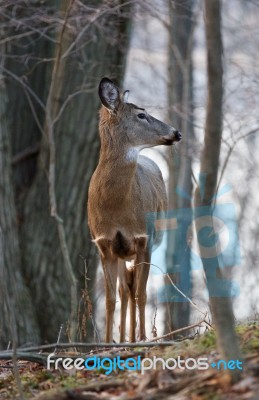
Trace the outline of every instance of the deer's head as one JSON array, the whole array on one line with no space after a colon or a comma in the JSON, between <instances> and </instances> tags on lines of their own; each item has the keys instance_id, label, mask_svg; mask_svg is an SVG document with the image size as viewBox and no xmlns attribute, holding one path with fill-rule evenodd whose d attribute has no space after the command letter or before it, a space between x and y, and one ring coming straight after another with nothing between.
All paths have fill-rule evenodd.
<instances>
[{"instance_id":1,"label":"deer's head","mask_svg":"<svg viewBox=\"0 0 259 400\"><path fill-rule=\"evenodd\" d=\"M125 96L121 95L117 86L108 78L103 78L100 83L99 88L99 95L103 106L100 115L100 128L104 126L109 129L110 140L119 143L123 143L124 147L131 149L136 149L140 150L144 148L162 145L170 145L181 140L181 133L176 129L164 123L148 114L145 109L125 101ZM106 135L107 129L100 129L101 139L105 139L101 136Z\"/></svg>"}]
</instances>

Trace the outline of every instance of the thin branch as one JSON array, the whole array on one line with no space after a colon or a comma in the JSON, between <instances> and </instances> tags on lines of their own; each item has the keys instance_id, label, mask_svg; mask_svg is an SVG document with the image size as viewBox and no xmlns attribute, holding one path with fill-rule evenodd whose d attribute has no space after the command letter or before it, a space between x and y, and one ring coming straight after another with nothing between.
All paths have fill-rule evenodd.
<instances>
[{"instance_id":1,"label":"thin branch","mask_svg":"<svg viewBox=\"0 0 259 400\"><path fill-rule=\"evenodd\" d=\"M182 328L177 329L159 337L153 338L155 339L150 340L150 342L154 342L159 340L167 338L177 333L179 333L196 327L200 327L202 323L206 323L206 318L204 317L203 319L196 323Z\"/></svg>"},{"instance_id":2,"label":"thin branch","mask_svg":"<svg viewBox=\"0 0 259 400\"><path fill-rule=\"evenodd\" d=\"M24 82L21 78L14 74L3 66L1 66L2 71L16 81L25 89L29 92L43 110L44 111L46 111L46 108L44 104L37 95L31 88L31 87Z\"/></svg>"},{"instance_id":3,"label":"thin branch","mask_svg":"<svg viewBox=\"0 0 259 400\"><path fill-rule=\"evenodd\" d=\"M19 26L22 25L27 28L29 28L32 32L33 33L37 33L41 36L39 37L43 37L50 41L54 43L56 43L55 39L54 39L50 36L46 35L43 30L40 30L32 26L32 24L28 25L21 19L18 20L18 19L13 18L13 16L10 17L10 16L2 11L1 12L0 14L10 20L17 22L17 23Z\"/></svg>"},{"instance_id":4,"label":"thin branch","mask_svg":"<svg viewBox=\"0 0 259 400\"><path fill-rule=\"evenodd\" d=\"M64 326L65 325L61 324L58 336L57 343L58 345L60 342L60 340L62 332ZM57 349L55 348L54 352L56 353Z\"/></svg>"},{"instance_id":5,"label":"thin branch","mask_svg":"<svg viewBox=\"0 0 259 400\"><path fill-rule=\"evenodd\" d=\"M216 192L217 193L219 189L221 183L228 163L231 155L233 153L234 149L239 142L244 139L245 139L251 135L259 132L259 127L257 127L236 139L231 147L230 146L224 162L223 165L217 187Z\"/></svg>"},{"instance_id":6,"label":"thin branch","mask_svg":"<svg viewBox=\"0 0 259 400\"><path fill-rule=\"evenodd\" d=\"M56 117L55 117L53 121L53 125L57 124L56 123L60 118L69 102L71 101L71 99L80 94L85 93L87 92L86 88L85 90L79 90L67 96L60 109Z\"/></svg>"},{"instance_id":7,"label":"thin branch","mask_svg":"<svg viewBox=\"0 0 259 400\"><path fill-rule=\"evenodd\" d=\"M31 99L26 89L24 87L24 91L29 104L34 118L37 125L39 129L43 136L45 135L45 133L44 129L39 120L34 106L32 101L31 100Z\"/></svg>"},{"instance_id":8,"label":"thin branch","mask_svg":"<svg viewBox=\"0 0 259 400\"><path fill-rule=\"evenodd\" d=\"M44 104L37 95L31 88L30 86L25 83L23 79L14 74L10 71L2 66L1 67L1 68L6 74L10 76L15 80L21 85L23 89L29 104L36 123L43 136L44 134L44 130L39 120L34 106L29 95L29 92L32 97L33 97L43 110L43 111L47 111Z\"/></svg>"},{"instance_id":9,"label":"thin branch","mask_svg":"<svg viewBox=\"0 0 259 400\"><path fill-rule=\"evenodd\" d=\"M104 10L98 9L96 11L89 21L81 31L76 38L62 56L62 59L68 56L71 52L75 46L80 40L83 36L89 27L95 23L98 19L104 15L109 12L113 12L120 9L120 8L125 7L130 4L135 3L136 0L131 0L118 5L117 5L110 9L111 8L105 8ZM78 50L82 47L81 45Z\"/></svg>"},{"instance_id":10,"label":"thin branch","mask_svg":"<svg viewBox=\"0 0 259 400\"><path fill-rule=\"evenodd\" d=\"M202 314L204 315L204 318L206 318L207 314L207 312L202 311L195 303L178 288L172 280L169 274L170 273L164 273L164 271L158 266L154 264L146 262L143 262L139 264L134 265L137 266L143 264L151 265L159 269L163 275L163 276L167 277L171 284L176 290L179 293L196 309ZM204 321L206 324L212 328L213 328L209 322L204 319Z\"/></svg>"},{"instance_id":11,"label":"thin branch","mask_svg":"<svg viewBox=\"0 0 259 400\"><path fill-rule=\"evenodd\" d=\"M13 165L17 165L17 164L30 158L38 154L40 149L40 143L37 143L25 149L14 156L12 158L11 164Z\"/></svg>"},{"instance_id":12,"label":"thin branch","mask_svg":"<svg viewBox=\"0 0 259 400\"><path fill-rule=\"evenodd\" d=\"M13 40L17 40L22 38L25 37L32 35L34 33L31 31L23 33L17 35L9 36L5 38L0 41L0 45L6 44L7 43Z\"/></svg>"}]
</instances>

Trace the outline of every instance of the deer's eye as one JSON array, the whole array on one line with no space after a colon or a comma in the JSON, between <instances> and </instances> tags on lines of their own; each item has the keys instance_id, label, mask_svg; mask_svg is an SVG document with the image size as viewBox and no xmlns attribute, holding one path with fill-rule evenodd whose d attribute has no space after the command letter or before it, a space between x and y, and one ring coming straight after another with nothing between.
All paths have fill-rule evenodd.
<instances>
[{"instance_id":1,"label":"deer's eye","mask_svg":"<svg viewBox=\"0 0 259 400\"><path fill-rule=\"evenodd\" d=\"M141 113L137 115L139 119L146 119L146 115L143 113Z\"/></svg>"}]
</instances>

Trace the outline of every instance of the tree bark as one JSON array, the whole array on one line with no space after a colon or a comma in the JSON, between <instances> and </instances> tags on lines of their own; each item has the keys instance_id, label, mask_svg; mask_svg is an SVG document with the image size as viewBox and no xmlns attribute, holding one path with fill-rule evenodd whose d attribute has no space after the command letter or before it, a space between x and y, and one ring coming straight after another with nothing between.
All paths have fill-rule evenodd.
<instances>
[{"instance_id":1,"label":"tree bark","mask_svg":"<svg viewBox=\"0 0 259 400\"><path fill-rule=\"evenodd\" d=\"M222 130L223 100L223 67L222 58L223 50L221 32L221 5L220 0L205 0L205 20L206 32L207 54L208 97L207 101L206 124L205 129L204 148L202 154L200 172L200 183L195 192L195 211L198 218L200 207L206 206L208 216L213 220L213 208L215 199L213 197L216 193L220 151L221 145ZM225 297L215 297L215 290L220 280L224 278L224 274L218 263L212 267L209 263L202 259L209 293L211 311L213 320L217 333L218 344L222 355L225 360L240 359L240 355L234 328L234 318L230 294L225 294ZM233 380L237 380L240 375L240 370L230 370ZM196 229L198 232L200 228L196 218ZM217 235L214 230L213 235Z\"/></svg>"},{"instance_id":2,"label":"tree bark","mask_svg":"<svg viewBox=\"0 0 259 400\"><path fill-rule=\"evenodd\" d=\"M169 116L172 125L182 132L183 138L179 146L179 150L173 154L169 152L169 209L174 211L177 215L179 227L180 226L181 210L178 214L177 210L186 208L190 211L192 207L191 202L193 185L191 172L192 164L192 156L191 147L194 139L194 135L192 111L193 93L192 82L192 68L193 10L194 0L188 0L182 1L178 0L174 1L169 0L170 29L169 44L169 60L168 71L169 87L168 94ZM167 259L167 271L176 284L187 296L191 296L191 288L190 273L191 269L190 260L190 250L187 245L185 253L178 251L182 246L178 244L183 240L183 233L178 230L176 231L168 231L166 261ZM169 283L167 292L168 302L169 324L165 327L170 331L186 326L189 322L190 310L189 303L175 291ZM185 197L176 191L178 187L185 193ZM190 225L193 216L188 212Z\"/></svg>"},{"instance_id":3,"label":"tree bark","mask_svg":"<svg viewBox=\"0 0 259 400\"><path fill-rule=\"evenodd\" d=\"M70 11L72 17L67 26L59 25L59 32L46 47L39 37L37 47L26 47L26 53L31 50L33 62L27 74L30 79L26 81L37 96L38 100L27 91L26 102L24 93L26 91L21 80L15 80L22 88L14 102L14 91L8 100L8 105L16 113L8 114L10 130L13 140L13 148L16 153L24 148L15 148L15 142L17 127L13 118L14 114L22 115L23 109L26 120L24 127L21 122L20 134L27 136L27 128L30 124L38 129L37 136L40 140L40 149L37 161L32 165L31 178L27 180L23 198L19 210L21 216L19 229L21 247L22 271L32 296L37 315L35 323L39 325L42 341L56 341L61 325L70 325L71 281L66 272L56 220L51 217L48 174L50 155L49 138L41 132L47 133L47 116L45 112L50 113L52 122L54 143L56 149L54 170L56 199L58 215L62 218L68 252L78 284L78 302L80 306L78 317L78 334L81 340L86 338L90 339L93 334L90 299L94 303L95 277L98 263L97 252L92 244L87 225L86 213L87 193L89 182L98 160L99 149L98 128L98 110L100 106L97 90L99 80L105 75L116 78L119 84L123 80L125 59L129 40L130 8L118 0L112 4L99 0L90 2L82 1L91 13L82 27L80 17L86 10L75 2ZM55 63L49 61L47 69L41 68L44 59L57 54L59 50L61 56L57 74L51 78L51 69ZM74 2L66 1L54 1L54 12L64 19L67 8ZM11 72L20 78L24 71L16 70L17 64L13 63ZM30 137L25 140L27 146L32 144L32 129L28 129ZM16 190L20 193L22 179L18 176ZM88 288L86 294L85 287L85 267L87 267ZM39 106L39 100L45 105L46 101L51 98L46 110ZM30 160L25 160L25 177L28 171ZM31 108L30 101L36 110L37 122ZM32 79L31 71L37 71L37 79ZM10 74L6 73L6 77L13 78ZM50 94L51 84L55 85ZM28 103L28 92L31 99ZM64 29L63 36L59 34Z\"/></svg>"},{"instance_id":4,"label":"tree bark","mask_svg":"<svg viewBox=\"0 0 259 400\"><path fill-rule=\"evenodd\" d=\"M1 78L0 97L0 195L0 296L1 300L0 325L0 348L5 349L10 341L12 346L19 339L23 343L39 343L39 328L36 322L35 311L32 299L23 279L21 272L21 263L16 214L11 174L9 133L6 122L6 102L5 89Z\"/></svg>"},{"instance_id":5,"label":"tree bark","mask_svg":"<svg viewBox=\"0 0 259 400\"><path fill-rule=\"evenodd\" d=\"M55 126L56 160L56 194L59 213L64 221L66 237L71 260L78 283L80 298L84 287L84 264L80 255L86 260L88 267L88 276L91 296L93 294L97 263L96 251L92 245L87 227L86 214L87 190L90 178L97 162L99 147L97 133L99 101L96 88L97 83L102 76L116 74L118 80L123 74L123 53L115 46L110 43L103 35L94 30L91 34L96 35L96 42L89 43L83 53L80 70L78 64L68 59L63 60L60 75L55 83L57 92L57 100L61 105L73 91L90 82L92 86L89 92L74 98L68 105L65 112ZM47 167L48 149L43 142L40 158L45 159L39 167L37 175L26 201L25 216L25 223L23 227L24 246L23 263L26 267L26 274L29 278L30 286L34 294L43 339L51 341L56 340L60 324L66 324L69 320L70 304L70 286L68 278L64 273L64 263L59 243L56 224L49 214L49 200L46 195L48 191L48 184L45 173ZM120 33L119 27L114 29L112 22L114 16L102 22L112 38L116 40ZM89 326L78 326L80 332L88 330L89 338ZM72 37L67 44L62 44L67 49L72 43Z\"/></svg>"}]
</instances>

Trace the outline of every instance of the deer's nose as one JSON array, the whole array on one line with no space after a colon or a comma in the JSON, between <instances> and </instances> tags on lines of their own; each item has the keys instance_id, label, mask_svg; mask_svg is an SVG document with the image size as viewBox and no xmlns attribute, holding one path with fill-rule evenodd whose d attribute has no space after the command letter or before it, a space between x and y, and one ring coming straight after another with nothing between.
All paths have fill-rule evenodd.
<instances>
[{"instance_id":1,"label":"deer's nose","mask_svg":"<svg viewBox=\"0 0 259 400\"><path fill-rule=\"evenodd\" d=\"M180 141L182 137L182 135L180 131L179 130L175 130L174 134L175 138L176 141Z\"/></svg>"}]
</instances>

